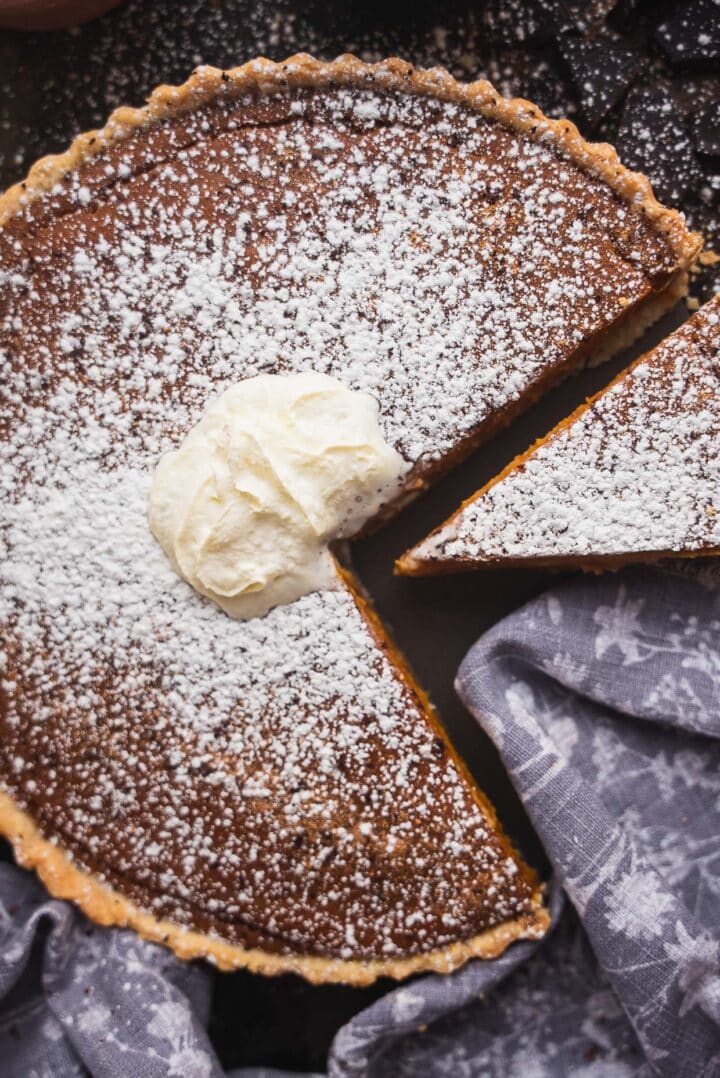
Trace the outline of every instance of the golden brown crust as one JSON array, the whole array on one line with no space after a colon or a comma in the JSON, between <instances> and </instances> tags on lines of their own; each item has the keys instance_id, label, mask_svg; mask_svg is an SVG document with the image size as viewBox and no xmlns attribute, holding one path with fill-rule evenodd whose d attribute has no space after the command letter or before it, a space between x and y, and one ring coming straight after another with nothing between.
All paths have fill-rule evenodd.
<instances>
[{"instance_id":1,"label":"golden brown crust","mask_svg":"<svg viewBox=\"0 0 720 1078\"><path fill-rule=\"evenodd\" d=\"M570 570L579 570L592 574L618 571L631 565L654 565L676 560L689 561L720 556L720 547L710 547L695 551L677 551L667 550L616 555L587 555L544 557L517 557L477 559L458 559L443 561L427 561L417 557L411 549L396 560L395 571L398 575L419 577L452 575L474 570L525 568L540 569L560 572ZM515 466L522 461L516 459L511 463ZM447 519L442 526L447 524L451 518Z\"/></svg>"},{"instance_id":2,"label":"golden brown crust","mask_svg":"<svg viewBox=\"0 0 720 1078\"><path fill-rule=\"evenodd\" d=\"M53 898L73 900L91 920L100 925L132 928L145 939L169 946L182 960L205 958L222 970L246 969L267 975L296 973L313 983L345 983L359 986L368 984L381 976L400 979L419 972L449 973L471 958L495 958L517 939L540 939L550 925L548 910L543 907L540 888L536 891L532 916L498 925L466 941L459 941L437 951L384 961L344 960L319 956L271 954L258 949L246 949L207 935L189 930L167 921L158 920L74 864L69 854L44 838L31 818L7 793L0 791L0 831L12 844L18 862L25 867L35 870Z\"/></svg>"},{"instance_id":3,"label":"golden brown crust","mask_svg":"<svg viewBox=\"0 0 720 1078\"><path fill-rule=\"evenodd\" d=\"M139 129L218 99L254 91L269 94L284 88L312 88L332 85L371 86L408 94L432 97L470 107L492 120L542 143L550 141L577 165L602 179L619 197L645 215L667 239L675 255L679 269L687 269L698 255L702 242L698 235L688 232L682 214L661 205L654 196L649 180L643 175L625 169L611 145L587 143L569 120L549 120L536 105L522 99L504 99L487 80L462 84L442 68L416 69L407 62L394 58L370 65L348 54L327 63L305 54L297 54L278 64L262 57L225 72L210 66L199 67L181 87L158 86L143 108L116 108L102 129L79 135L64 154L46 156L34 164L25 181L10 187L0 199L0 226L37 196L49 191L65 175L112 144L123 140Z\"/></svg>"}]
</instances>

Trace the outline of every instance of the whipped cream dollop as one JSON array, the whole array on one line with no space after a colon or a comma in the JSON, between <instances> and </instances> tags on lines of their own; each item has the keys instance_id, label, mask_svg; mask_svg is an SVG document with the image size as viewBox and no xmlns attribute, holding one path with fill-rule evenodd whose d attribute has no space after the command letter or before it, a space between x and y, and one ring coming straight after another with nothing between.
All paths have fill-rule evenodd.
<instances>
[{"instance_id":1,"label":"whipped cream dollop","mask_svg":"<svg viewBox=\"0 0 720 1078\"><path fill-rule=\"evenodd\" d=\"M160 458L150 493L149 518L150 528L179 575L232 616L243 619L261 616L278 604L287 604L309 592L335 586L337 577L327 543L352 534L398 491L408 464L381 436L378 403L367 393L351 390L334 377L313 373L263 375L238 382L216 399L177 449Z\"/></svg>"}]
</instances>

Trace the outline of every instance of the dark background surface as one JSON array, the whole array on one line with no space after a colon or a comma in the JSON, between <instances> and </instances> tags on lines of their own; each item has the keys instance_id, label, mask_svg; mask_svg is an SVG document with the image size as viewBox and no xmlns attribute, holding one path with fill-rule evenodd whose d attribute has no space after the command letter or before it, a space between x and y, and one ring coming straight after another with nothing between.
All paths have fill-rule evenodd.
<instances>
[{"instance_id":1,"label":"dark background surface","mask_svg":"<svg viewBox=\"0 0 720 1078\"><path fill-rule=\"evenodd\" d=\"M199 62L231 67L261 53L277 60L299 50L327 58L350 50L371 61L393 53L424 67L442 63L460 78L489 77L505 94L530 97L553 116L570 115L587 138L615 142L625 163L649 174L660 197L685 211L710 248L719 248L720 142L720 0L673 3L662 0L509 0L400 4L370 0L360 4L290 0L274 4L212 0L133 0L100 20L70 31L29 35L0 30L0 189L21 178L35 157L65 148L74 133L102 124L109 111L120 104L140 104L157 82L181 82ZM455 743L496 806L504 824L532 864L545 871L544 855L491 744L454 697L453 674L466 650L482 631L549 585L549 575L530 571L494 571L421 581L392 577L393 558L432 528L473 491L635 357L688 316L683 303L630 350L604 366L571 379L378 534L355 545L354 556L359 575L437 706ZM217 974L211 1033L225 1067L258 1064L299 1069L322 1069L329 1044L338 1026L390 987L385 981L366 989L309 986L294 976L268 979L244 973ZM691 295L702 301L720 286L717 266L707 265L691 282Z\"/></svg>"}]
</instances>

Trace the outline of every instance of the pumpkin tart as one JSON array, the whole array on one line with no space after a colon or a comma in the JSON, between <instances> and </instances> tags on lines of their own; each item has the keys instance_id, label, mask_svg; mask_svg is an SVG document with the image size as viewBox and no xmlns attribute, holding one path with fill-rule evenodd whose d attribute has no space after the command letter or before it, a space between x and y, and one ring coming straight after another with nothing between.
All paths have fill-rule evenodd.
<instances>
[{"instance_id":1,"label":"pumpkin tart","mask_svg":"<svg viewBox=\"0 0 720 1078\"><path fill-rule=\"evenodd\" d=\"M559 567L614 568L635 561L656 561L666 557L694 557L720 554L720 299L719 295L542 439L469 500L449 520L399 560L400 569L413 575L485 566L528 563Z\"/></svg>"},{"instance_id":2,"label":"pumpkin tart","mask_svg":"<svg viewBox=\"0 0 720 1078\"><path fill-rule=\"evenodd\" d=\"M36 868L53 894L73 899L98 923L131 926L186 957L205 956L224 968L298 972L311 980L359 982L421 970L450 971L471 956L496 956L514 939L539 937L548 925L539 882L505 838L489 805L452 749L432 708L338 553L336 584L248 622L233 621L174 575L149 532L145 514L153 467L197 420L209 399L245 376L318 369L377 396L385 438L413 465L393 511L572 368L624 346L681 296L698 244L679 215L658 205L646 180L623 169L610 147L586 145L570 123L549 121L529 102L505 100L485 81L462 86L441 70L419 71L398 60L368 66L349 56L327 64L299 55L279 65L260 59L228 73L202 67L180 88L159 87L144 109L116 111L102 130L78 137L66 154L44 159L0 201L0 359L2 392L0 566L3 651L0 825L22 862Z\"/></svg>"}]
</instances>

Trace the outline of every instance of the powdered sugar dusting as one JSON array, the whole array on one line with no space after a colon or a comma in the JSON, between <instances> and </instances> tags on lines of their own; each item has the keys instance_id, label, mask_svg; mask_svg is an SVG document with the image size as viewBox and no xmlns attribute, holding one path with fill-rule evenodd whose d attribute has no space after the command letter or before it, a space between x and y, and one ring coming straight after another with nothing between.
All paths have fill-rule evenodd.
<instances>
[{"instance_id":1,"label":"powdered sugar dusting","mask_svg":"<svg viewBox=\"0 0 720 1078\"><path fill-rule=\"evenodd\" d=\"M570 426L555 433L526 460L414 550L414 555L429 560L574 557L710 550L720 546L720 296L706 306L606 392Z\"/></svg>"},{"instance_id":2,"label":"powdered sugar dusting","mask_svg":"<svg viewBox=\"0 0 720 1078\"><path fill-rule=\"evenodd\" d=\"M230 923L230 939L261 931L281 936L274 946L307 947L345 956L388 955L435 946L475 930L479 913L473 891L484 878L499 888L499 896L483 916L495 922L522 908L526 891L458 774L345 590L317 593L245 624L228 618L176 577L149 533L145 517L150 476L126 467L109 474L92 462L75 462L69 473L58 467L42 491L42 505L30 494L9 507L3 531L3 621L10 626L4 685L10 704L4 725L7 777L28 804L40 792L56 833L89 865L108 865L107 877L132 893L142 887L143 904L184 923L213 923L215 909ZM348 947L344 933L354 924L358 946ZM416 876L418 890L402 882L406 872ZM417 909L420 894L429 902L427 910ZM410 821L423 819L421 834Z\"/></svg>"},{"instance_id":3,"label":"powdered sugar dusting","mask_svg":"<svg viewBox=\"0 0 720 1078\"><path fill-rule=\"evenodd\" d=\"M267 371L319 370L382 398L385 435L409 461L436 460L503 408L649 290L649 278L672 269L673 256L652 228L602 186L547 149L447 105L435 107L431 124L422 101L338 91L319 102L298 94L292 101L239 106L257 123L236 136L233 115L213 119L214 137L193 131L198 141L147 175L123 182L117 152L107 168L113 182L100 209L82 213L88 185L72 177L59 197L78 210L39 234L36 258L17 267L16 316L44 354L86 364L96 400L108 377L123 376L123 394L138 394L143 453L164 446L148 444L171 403L180 431L197 420L208 395L238 379ZM47 325L33 325L33 285L50 270L60 313L56 341L47 341ZM48 268L42 245L53 249ZM97 184L108 184L108 175L93 176ZM63 252L71 235L72 260Z\"/></svg>"},{"instance_id":4,"label":"powdered sugar dusting","mask_svg":"<svg viewBox=\"0 0 720 1078\"><path fill-rule=\"evenodd\" d=\"M0 375L9 423L0 451L4 505L0 556L5 624L3 766L6 781L51 834L127 894L166 917L264 948L374 957L429 950L530 910L531 883L517 868L347 589L318 593L251 623L234 623L174 576L150 535L145 516L150 477L159 456L196 422L208 400L232 382L256 373L320 370L377 396L385 435L411 463L438 460L650 288L649 280L670 270L672 257L648 226L597 182L543 148L448 105L339 89L321 96L300 93L219 106L116 147L64 182L0 235L2 273Z\"/></svg>"}]
</instances>

